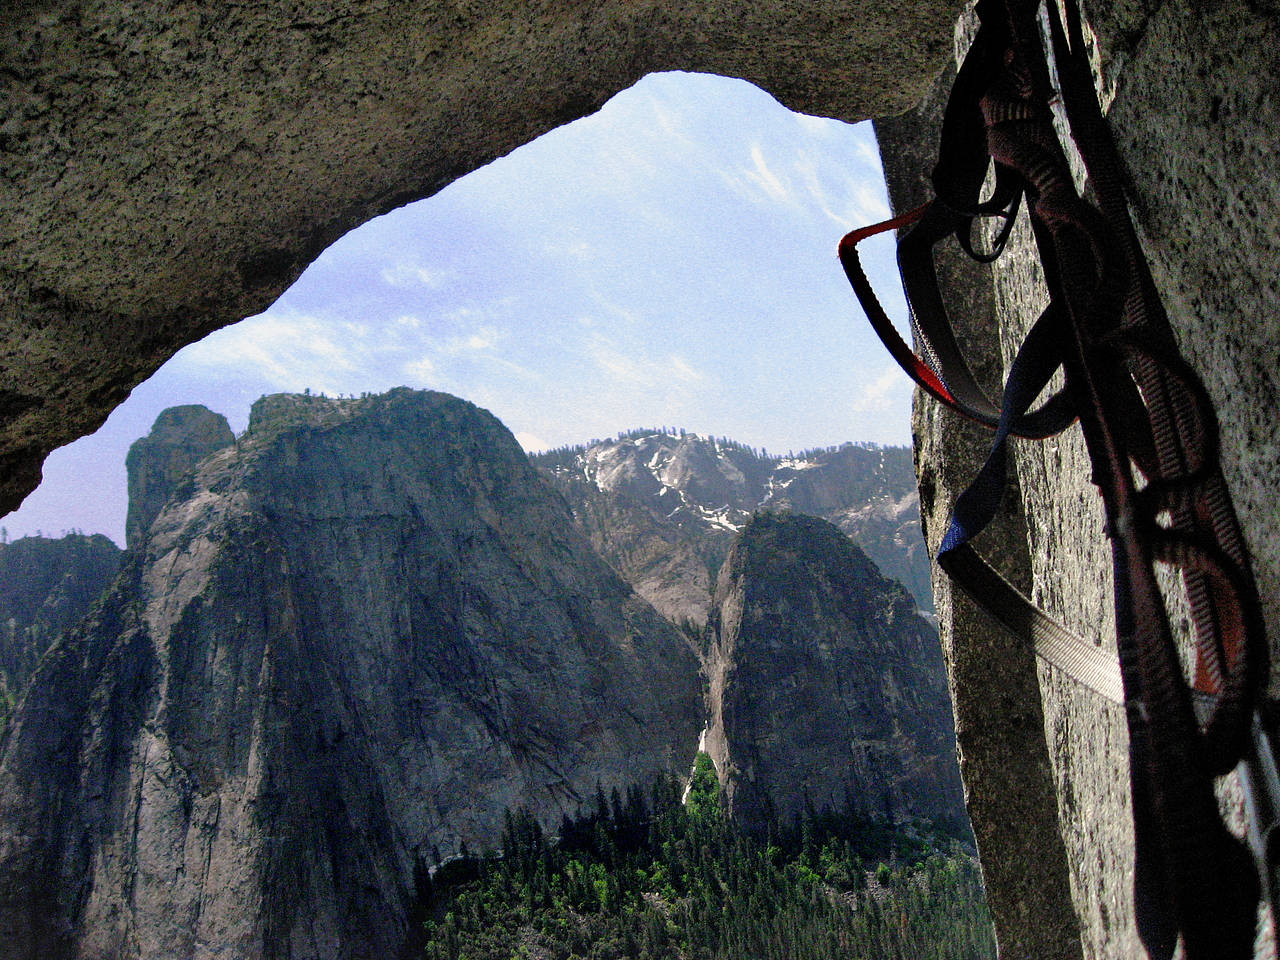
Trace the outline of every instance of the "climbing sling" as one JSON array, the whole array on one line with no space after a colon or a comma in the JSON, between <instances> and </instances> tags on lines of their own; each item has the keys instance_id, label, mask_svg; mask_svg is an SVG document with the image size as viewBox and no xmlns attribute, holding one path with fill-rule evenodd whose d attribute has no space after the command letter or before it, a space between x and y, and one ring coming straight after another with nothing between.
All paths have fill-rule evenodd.
<instances>
[{"instance_id":1,"label":"climbing sling","mask_svg":"<svg viewBox=\"0 0 1280 960\"><path fill-rule=\"evenodd\" d=\"M944 114L932 202L889 221L849 233L840 244L840 260L870 322L897 362L925 392L954 411L995 431L991 455L958 500L937 557L939 565L1002 624L1075 680L1127 709L1135 841L1134 899L1137 930L1152 960L1170 960L1181 936L1188 960L1241 960L1252 957L1258 900L1265 893L1276 915L1277 859L1272 843L1280 795L1265 695L1269 651L1248 553L1220 470L1216 413L1199 378L1180 355L1127 211L1121 165L1097 99L1076 0L1048 3L1042 19L1037 0L979 0L980 27L956 79ZM971 541L994 518L1005 484L1008 437L1043 438L1059 432L1079 421L1103 503L1112 550L1118 661L1039 611L976 552ZM1010 366L999 405L983 393L953 333L933 262L933 247L951 235L974 260L992 262L1002 254L1024 202L1049 293L1049 305L1031 328ZM863 238L891 229L899 229L898 260L922 359L898 335L866 279L855 248ZM1186 680L1156 573L1157 562L1181 571L1194 637L1193 681ZM1249 822L1248 847L1228 831L1219 814L1213 779L1237 768ZM1086 167L1096 206L1077 191L1053 121L1052 68L1072 141ZM983 220L999 223L985 251L978 249L974 227ZM1030 408L1060 370L1064 386L1037 408Z\"/></svg>"}]
</instances>

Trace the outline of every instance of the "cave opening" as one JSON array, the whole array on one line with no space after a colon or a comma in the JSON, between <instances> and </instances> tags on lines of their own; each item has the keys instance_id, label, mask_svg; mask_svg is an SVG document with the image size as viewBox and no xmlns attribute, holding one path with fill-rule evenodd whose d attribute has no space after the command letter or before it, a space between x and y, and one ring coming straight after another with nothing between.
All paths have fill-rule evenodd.
<instances>
[{"instance_id":1,"label":"cave opening","mask_svg":"<svg viewBox=\"0 0 1280 960\"><path fill-rule=\"evenodd\" d=\"M195 403L225 415L236 433L245 427L251 402L267 392L357 395L403 385L449 392L493 411L529 452L606 437L635 427L664 426L728 438L776 453L855 441L909 444L910 386L866 329L834 255L844 231L889 215L871 123L851 124L794 113L752 84L711 74L652 73L587 117L557 128L430 196L367 222L334 242L270 308L185 348L133 392L97 432L52 453L45 465L45 480L17 511L0 520L10 538L70 530L101 532L122 544L126 505L124 454L167 406ZM888 237L864 252L891 311L904 316Z\"/></svg>"}]
</instances>

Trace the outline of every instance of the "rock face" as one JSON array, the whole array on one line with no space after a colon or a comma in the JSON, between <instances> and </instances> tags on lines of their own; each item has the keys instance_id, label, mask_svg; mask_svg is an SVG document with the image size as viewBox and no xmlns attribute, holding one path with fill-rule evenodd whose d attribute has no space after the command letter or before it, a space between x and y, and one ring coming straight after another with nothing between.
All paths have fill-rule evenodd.
<instances>
[{"instance_id":1,"label":"rock face","mask_svg":"<svg viewBox=\"0 0 1280 960\"><path fill-rule=\"evenodd\" d=\"M914 816L963 823L963 806L945 674L936 635L901 586L884 578L869 559L835 527L816 518L765 514L754 516L736 539L718 579L706 663L710 720L705 740L737 820L762 832L771 821L787 824L793 816L829 808L898 820Z\"/></svg>"},{"instance_id":2,"label":"rock face","mask_svg":"<svg viewBox=\"0 0 1280 960\"><path fill-rule=\"evenodd\" d=\"M400 391L362 401L276 396L259 401L240 444L214 452L159 513L99 611L44 659L4 741L0 781L0 954L7 958L285 956L304 959L397 955L415 898L414 872L441 855L495 841L506 806L525 803L550 822L604 788L687 770L701 720L697 661L687 642L596 557L572 525L566 505L542 480L504 427L470 404L439 394Z\"/></svg>"},{"instance_id":3,"label":"rock face","mask_svg":"<svg viewBox=\"0 0 1280 960\"><path fill-rule=\"evenodd\" d=\"M1280 258L1280 181L1275 172L1274 145L1280 137L1280 72L1275 68L1280 31L1273 4L1225 3L1202 9L1186 2L1134 4L1105 1L1088 4L1113 131L1127 171L1135 223L1182 349L1215 401L1222 425L1222 463L1252 555L1275 659L1280 639L1280 513L1274 507L1280 473L1274 416L1280 392L1276 363L1280 331L1273 319L1280 286L1273 264ZM937 578L937 609L956 698L957 732L968 801L1002 956L1145 958L1134 928L1131 882L1133 839L1128 791L1127 734L1123 714L1015 650L982 614ZM1042 606L1077 632L1113 650L1110 554L1082 440L1075 429L1044 443L1013 445L1017 489L982 549L1013 568L1007 572ZM993 271L970 272L951 293L966 302L951 314L977 321L957 331L962 343L995 382L1043 304L1025 222ZM940 540L952 499L969 481L980 457L974 437L929 401L919 401L915 418L924 521L931 545ZM917 205L934 157L917 145L938 140L941 88L915 112L877 126L894 208L900 212ZM1258 956L1275 956L1270 936L1262 936Z\"/></svg>"},{"instance_id":4,"label":"rock face","mask_svg":"<svg viewBox=\"0 0 1280 960\"><path fill-rule=\"evenodd\" d=\"M0 544L0 730L40 659L59 636L78 622L101 596L120 566L121 550L106 536L73 534L57 539L30 537Z\"/></svg>"},{"instance_id":5,"label":"rock face","mask_svg":"<svg viewBox=\"0 0 1280 960\"><path fill-rule=\"evenodd\" d=\"M126 524L126 543L131 547L140 545L150 525L181 482L189 478L198 463L214 452L234 442L234 437L225 418L198 404L168 408L160 414L148 435L131 445L126 461L129 503Z\"/></svg>"},{"instance_id":6,"label":"rock face","mask_svg":"<svg viewBox=\"0 0 1280 960\"><path fill-rule=\"evenodd\" d=\"M1048 745L1034 654L1000 627L935 567L934 576L937 621L948 672L961 773L965 786L966 804L983 867L984 884L1002 957L1047 960L1081 960L1080 923L1072 903L1066 846L1057 822L1059 806ZM922 520L930 554L934 555L947 528L952 503L981 467L990 448L990 435L968 421L917 393L913 413ZM989 320L996 308L990 267L972 262L955 245L943 244L934 258L957 334L983 387L996 396L1004 377L998 341L993 338ZM876 124L891 201L897 210L909 210L928 200L945 98L955 72L954 67L915 111ZM982 536L981 550L1006 578L1027 593L1032 589L1024 507L1013 474L998 516ZM1124 848L1123 828L1107 820L1118 848ZM1112 895L1110 907L1121 917L1126 907Z\"/></svg>"},{"instance_id":7,"label":"rock face","mask_svg":"<svg viewBox=\"0 0 1280 960\"><path fill-rule=\"evenodd\" d=\"M919 0L890 6L870 0L836 4L812 0L634 3L629 0L541 5L513 2L403 6L366 0L345 3L275 0L218 10L171 4L145 18L113 0L23 0L0 15L3 177L0 181L0 298L0 513L9 512L36 483L47 451L96 428L131 389L183 345L268 306L331 241L373 216L436 192L453 180L563 123L590 113L647 73L666 69L710 72L754 81L792 108L852 121L905 108L918 98L945 54L955 0Z\"/></svg>"},{"instance_id":8,"label":"rock face","mask_svg":"<svg viewBox=\"0 0 1280 960\"><path fill-rule=\"evenodd\" d=\"M928 566L921 539L914 478L908 449L847 445L791 457L771 457L730 441L688 434L636 431L617 438L534 457L569 500L575 515L599 552L650 602L673 621L705 624L717 572L735 537L757 510L803 513L829 519L852 537L887 575L905 583L923 608L931 609Z\"/></svg>"}]
</instances>

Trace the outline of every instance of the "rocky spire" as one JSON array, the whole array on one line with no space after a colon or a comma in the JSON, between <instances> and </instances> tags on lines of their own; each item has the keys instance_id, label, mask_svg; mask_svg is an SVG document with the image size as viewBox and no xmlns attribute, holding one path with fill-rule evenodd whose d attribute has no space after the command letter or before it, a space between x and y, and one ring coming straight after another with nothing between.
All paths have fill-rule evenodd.
<instances>
[{"instance_id":1,"label":"rocky spire","mask_svg":"<svg viewBox=\"0 0 1280 960\"><path fill-rule=\"evenodd\" d=\"M169 497L96 613L46 656L0 748L0 837L0 916L0 957L183 958L214 956L396 957L408 933L417 894L415 875L440 855L498 844L506 807L525 806L551 829L596 793L688 769L700 724L698 664L688 642L611 571L574 527L565 501L543 481L509 432L493 416L455 397L404 390L360 400L273 396L258 403L236 450L208 457L167 495L157 484L150 505ZM155 432L144 452L166 449Z\"/></svg>"},{"instance_id":2,"label":"rocky spire","mask_svg":"<svg viewBox=\"0 0 1280 960\"><path fill-rule=\"evenodd\" d=\"M126 546L133 549L142 542L152 522L172 495L177 484L187 477L201 460L235 441L225 417L199 405L185 405L166 409L157 418L148 436L135 441L130 448L126 461L129 502L126 525Z\"/></svg>"},{"instance_id":3,"label":"rocky spire","mask_svg":"<svg viewBox=\"0 0 1280 960\"><path fill-rule=\"evenodd\" d=\"M705 742L724 784L734 817L750 828L765 830L771 818L785 825L792 817L829 808L896 820L917 817L964 822L964 814L945 672L936 632L918 613L904 587L884 577L864 553L832 524L813 517L760 513L741 532L720 572L714 599L705 669L709 680L709 726Z\"/></svg>"}]
</instances>

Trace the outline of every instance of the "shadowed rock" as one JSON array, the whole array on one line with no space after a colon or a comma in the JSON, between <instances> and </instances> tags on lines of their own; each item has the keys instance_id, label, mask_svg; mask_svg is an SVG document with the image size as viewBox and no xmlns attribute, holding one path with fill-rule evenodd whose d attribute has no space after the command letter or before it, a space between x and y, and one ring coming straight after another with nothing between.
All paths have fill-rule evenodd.
<instances>
[{"instance_id":1,"label":"shadowed rock","mask_svg":"<svg viewBox=\"0 0 1280 960\"><path fill-rule=\"evenodd\" d=\"M715 596L710 649L705 658L709 687L710 724L705 741L727 793L733 818L756 830L827 808L898 820L917 816L962 823L964 816L945 672L936 635L899 584L884 578L866 556L831 524L809 517L759 514L743 529L720 573Z\"/></svg>"},{"instance_id":2,"label":"shadowed rock","mask_svg":"<svg viewBox=\"0 0 1280 960\"><path fill-rule=\"evenodd\" d=\"M30 537L0 544L0 730L40 659L58 637L88 613L94 602L100 598L120 566L121 550L104 535L71 534L58 539Z\"/></svg>"}]
</instances>

